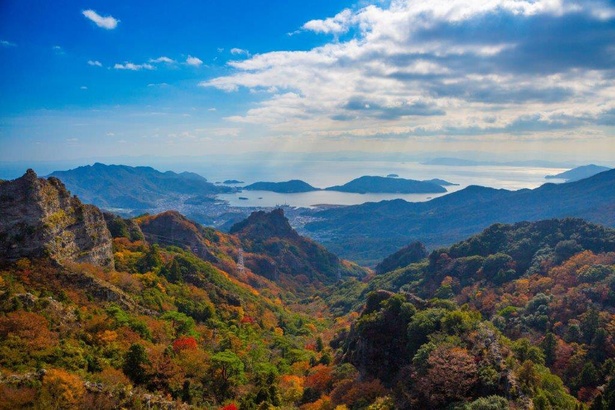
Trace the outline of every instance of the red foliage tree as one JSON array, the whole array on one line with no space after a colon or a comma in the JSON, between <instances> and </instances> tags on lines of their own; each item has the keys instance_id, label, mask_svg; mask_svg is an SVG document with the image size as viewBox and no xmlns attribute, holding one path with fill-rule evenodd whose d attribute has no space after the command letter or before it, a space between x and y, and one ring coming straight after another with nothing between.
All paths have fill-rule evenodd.
<instances>
[{"instance_id":1,"label":"red foliage tree","mask_svg":"<svg viewBox=\"0 0 615 410\"><path fill-rule=\"evenodd\" d=\"M191 336L182 336L175 340L172 345L175 352L178 352L184 350L190 350L195 349L199 346L195 338Z\"/></svg>"}]
</instances>

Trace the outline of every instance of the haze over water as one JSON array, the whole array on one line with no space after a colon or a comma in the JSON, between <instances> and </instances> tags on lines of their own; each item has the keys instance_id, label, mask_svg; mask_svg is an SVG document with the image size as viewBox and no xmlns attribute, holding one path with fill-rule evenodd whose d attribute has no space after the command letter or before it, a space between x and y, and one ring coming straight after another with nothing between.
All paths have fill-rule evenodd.
<instances>
[{"instance_id":1,"label":"haze over water","mask_svg":"<svg viewBox=\"0 0 615 410\"><path fill-rule=\"evenodd\" d=\"M318 188L340 185L364 175L381 176L396 174L401 178L423 180L438 178L460 185L445 187L449 193L474 185L513 190L528 188L533 189L547 182L545 176L559 173L565 170L560 168L542 168L503 166L455 166L423 165L417 162L363 161L270 161L263 163L252 161L243 161L212 164L191 165L191 170L205 176L212 182L220 182L231 179L244 181L246 185L257 181L278 182L300 179ZM291 194L282 194L264 191L244 191L240 193L219 195L218 197L227 201L234 206L258 206L269 207L283 204L300 207L308 207L320 204L349 205L400 198L410 202L424 201L446 194L359 194L330 191L320 191ZM548 182L563 182L556 179ZM238 197L249 198L244 201Z\"/></svg>"}]
</instances>

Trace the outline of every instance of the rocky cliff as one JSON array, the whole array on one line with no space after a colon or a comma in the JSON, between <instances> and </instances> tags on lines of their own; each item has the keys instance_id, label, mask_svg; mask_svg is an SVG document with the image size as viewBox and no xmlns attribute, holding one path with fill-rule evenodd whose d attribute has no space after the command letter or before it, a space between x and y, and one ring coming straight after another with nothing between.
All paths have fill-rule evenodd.
<instances>
[{"instance_id":1,"label":"rocky cliff","mask_svg":"<svg viewBox=\"0 0 615 410\"><path fill-rule=\"evenodd\" d=\"M101 211L93 205L85 205L76 197L72 196L59 179L52 177L47 179L39 178L33 170L29 170L22 177L11 181L0 182L0 260L9 261L24 257L41 257L46 255L60 264L68 262L90 263L107 268L113 268L112 240Z\"/></svg>"}]
</instances>

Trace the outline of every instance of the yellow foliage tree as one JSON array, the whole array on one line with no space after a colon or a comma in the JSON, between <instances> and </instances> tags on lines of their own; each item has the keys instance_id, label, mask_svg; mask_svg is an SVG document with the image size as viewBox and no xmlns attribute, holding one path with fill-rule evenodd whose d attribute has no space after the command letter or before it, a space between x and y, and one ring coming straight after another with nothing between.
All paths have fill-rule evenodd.
<instances>
[{"instance_id":1,"label":"yellow foliage tree","mask_svg":"<svg viewBox=\"0 0 615 410\"><path fill-rule=\"evenodd\" d=\"M38 403L41 408L50 409L77 409L81 406L85 392L84 382L77 376L60 369L52 369L47 371L43 379Z\"/></svg>"}]
</instances>

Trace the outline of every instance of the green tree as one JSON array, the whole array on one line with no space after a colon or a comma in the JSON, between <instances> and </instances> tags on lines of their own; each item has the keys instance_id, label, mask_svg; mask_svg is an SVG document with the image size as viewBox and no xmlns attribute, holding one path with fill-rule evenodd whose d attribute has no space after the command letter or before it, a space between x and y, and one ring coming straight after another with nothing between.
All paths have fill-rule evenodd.
<instances>
[{"instance_id":1,"label":"green tree","mask_svg":"<svg viewBox=\"0 0 615 410\"><path fill-rule=\"evenodd\" d=\"M221 401L232 397L232 393L233 389L245 380L244 369L244 365L240 358L233 352L229 350L225 350L217 353L212 357L211 362L213 389L218 400Z\"/></svg>"},{"instance_id":2,"label":"green tree","mask_svg":"<svg viewBox=\"0 0 615 410\"><path fill-rule=\"evenodd\" d=\"M541 341L540 346L544 352L545 364L549 367L553 365L556 359L557 338L553 333L549 332L545 336L543 340Z\"/></svg>"},{"instance_id":3,"label":"green tree","mask_svg":"<svg viewBox=\"0 0 615 410\"><path fill-rule=\"evenodd\" d=\"M140 273L143 273L157 270L162 264L162 258L160 253L160 249L158 245L154 244L147 250L145 254L137 263L137 267Z\"/></svg>"},{"instance_id":4,"label":"green tree","mask_svg":"<svg viewBox=\"0 0 615 410\"><path fill-rule=\"evenodd\" d=\"M132 344L124 357L123 372L136 384L144 384L147 380L146 368L145 367L149 362L146 350L141 344Z\"/></svg>"},{"instance_id":5,"label":"green tree","mask_svg":"<svg viewBox=\"0 0 615 410\"><path fill-rule=\"evenodd\" d=\"M174 283L179 283L183 282L183 274L179 263L176 258L174 258L161 269L161 273L169 282Z\"/></svg>"}]
</instances>

